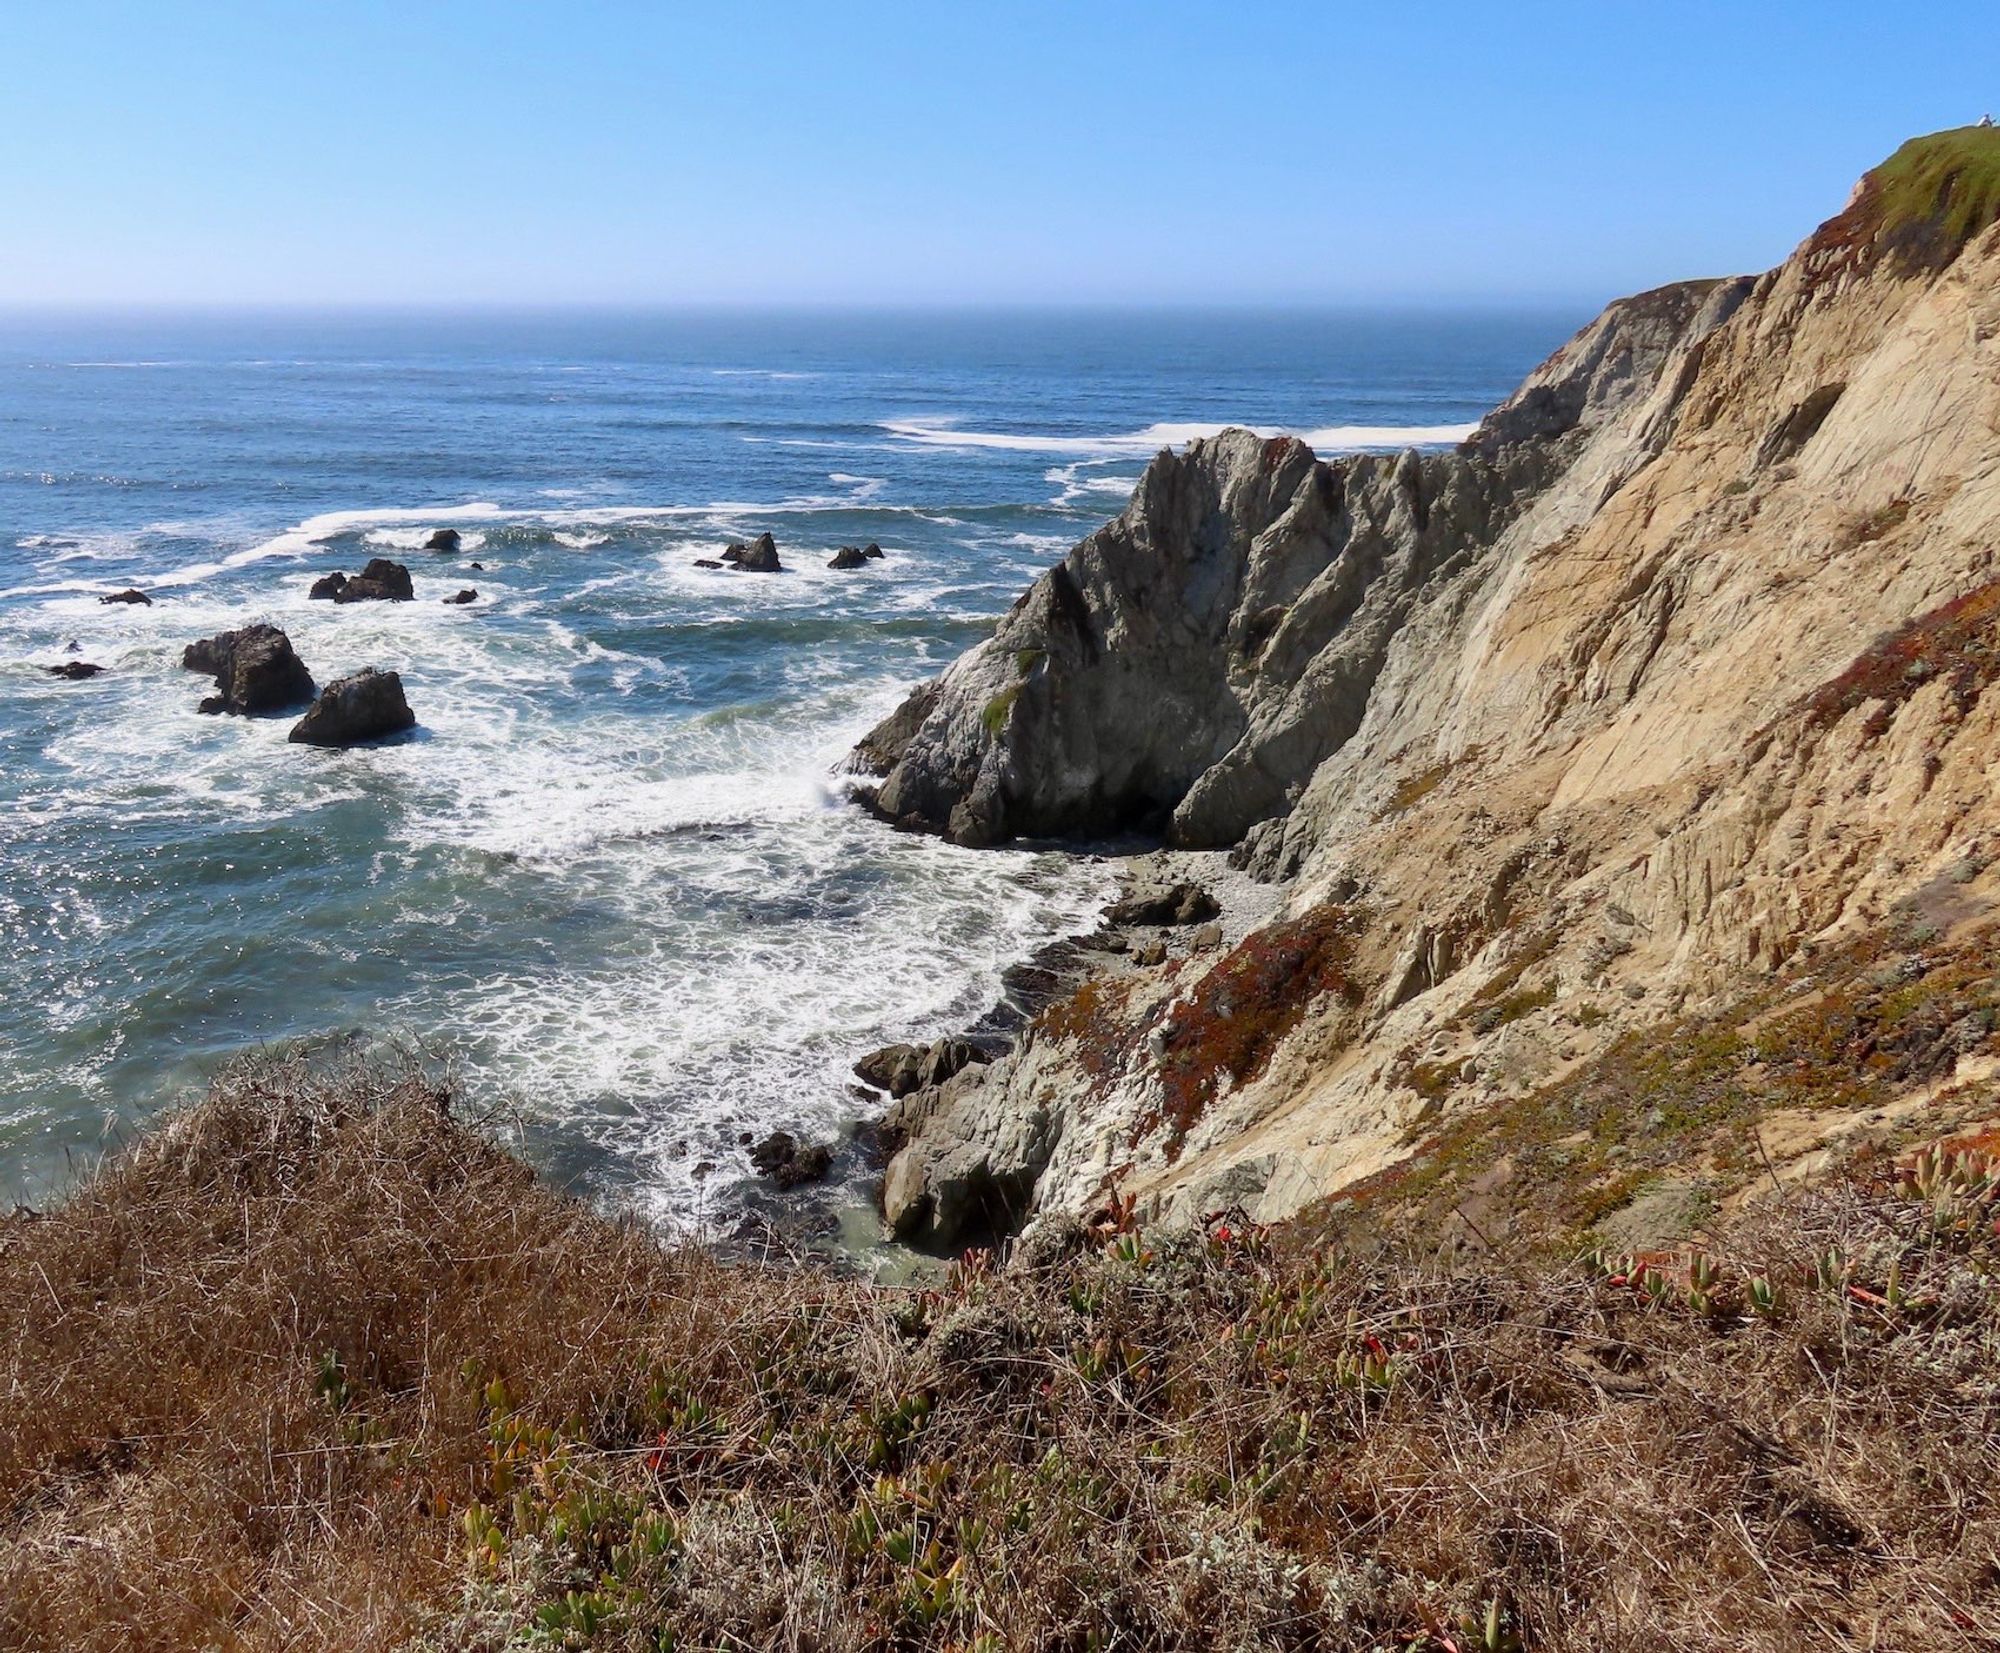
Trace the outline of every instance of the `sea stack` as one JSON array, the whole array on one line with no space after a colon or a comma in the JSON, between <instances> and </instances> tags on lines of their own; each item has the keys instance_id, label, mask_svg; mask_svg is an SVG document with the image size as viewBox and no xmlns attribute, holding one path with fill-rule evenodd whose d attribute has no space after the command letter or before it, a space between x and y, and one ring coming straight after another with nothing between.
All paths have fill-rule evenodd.
<instances>
[{"instance_id":1,"label":"sea stack","mask_svg":"<svg viewBox=\"0 0 2000 1653\"><path fill-rule=\"evenodd\" d=\"M289 731L290 742L338 748L376 741L407 730L415 725L415 717L407 702L398 672L367 669L329 684L303 718Z\"/></svg>"}]
</instances>

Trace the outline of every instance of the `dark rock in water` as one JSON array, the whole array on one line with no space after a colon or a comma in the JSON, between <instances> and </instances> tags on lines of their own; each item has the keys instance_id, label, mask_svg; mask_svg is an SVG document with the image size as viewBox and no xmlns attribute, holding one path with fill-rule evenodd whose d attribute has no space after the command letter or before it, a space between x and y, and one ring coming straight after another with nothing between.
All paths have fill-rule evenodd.
<instances>
[{"instance_id":1,"label":"dark rock in water","mask_svg":"<svg viewBox=\"0 0 2000 1653\"><path fill-rule=\"evenodd\" d=\"M763 1175L773 1180L781 1190L825 1180L831 1171L832 1149L827 1145L803 1145L787 1132L776 1130L750 1149L752 1165Z\"/></svg>"},{"instance_id":2,"label":"dark rock in water","mask_svg":"<svg viewBox=\"0 0 2000 1653\"><path fill-rule=\"evenodd\" d=\"M65 662L45 668L50 675L71 681L79 681L88 679L104 672L105 668L96 664L78 660Z\"/></svg>"},{"instance_id":3,"label":"dark rock in water","mask_svg":"<svg viewBox=\"0 0 2000 1653\"><path fill-rule=\"evenodd\" d=\"M915 1074L924 1054L923 1048L908 1043L898 1043L877 1050L863 1057L854 1064L853 1072L867 1085L899 1097L914 1088ZM897 1088L898 1077L907 1071L910 1080L901 1089Z\"/></svg>"},{"instance_id":4,"label":"dark rock in water","mask_svg":"<svg viewBox=\"0 0 2000 1653\"><path fill-rule=\"evenodd\" d=\"M947 1037L925 1047L899 1043L868 1054L855 1064L853 1071L866 1083L899 1099L916 1091L939 1085L969 1065L989 1061L989 1055L962 1037Z\"/></svg>"},{"instance_id":5,"label":"dark rock in water","mask_svg":"<svg viewBox=\"0 0 2000 1653\"><path fill-rule=\"evenodd\" d=\"M253 715L285 710L311 700L316 691L313 679L283 631L267 624L256 624L188 645L182 657L183 668L212 675L220 692L200 703L201 712Z\"/></svg>"},{"instance_id":6,"label":"dark rock in water","mask_svg":"<svg viewBox=\"0 0 2000 1653\"><path fill-rule=\"evenodd\" d=\"M370 600L413 601L414 594L411 576L405 566L382 558L373 558L366 564L360 575L348 579L335 595L334 600L342 604Z\"/></svg>"},{"instance_id":7,"label":"dark rock in water","mask_svg":"<svg viewBox=\"0 0 2000 1653\"><path fill-rule=\"evenodd\" d=\"M348 583L348 577L344 572L336 571L323 576L312 584L308 592L309 599L324 600L339 600L341 593Z\"/></svg>"},{"instance_id":8,"label":"dark rock in water","mask_svg":"<svg viewBox=\"0 0 2000 1653\"><path fill-rule=\"evenodd\" d=\"M1136 891L1113 904L1106 912L1106 922L1122 925L1181 925L1198 924L1216 918L1222 909L1211 894L1193 883L1184 881L1166 888Z\"/></svg>"},{"instance_id":9,"label":"dark rock in water","mask_svg":"<svg viewBox=\"0 0 2000 1653\"><path fill-rule=\"evenodd\" d=\"M715 559L705 558L698 558L693 561L693 566L704 569L719 570L725 566L723 562Z\"/></svg>"},{"instance_id":10,"label":"dark rock in water","mask_svg":"<svg viewBox=\"0 0 2000 1653\"><path fill-rule=\"evenodd\" d=\"M290 732L291 742L330 747L344 747L371 741L407 730L415 724L415 717L407 703L398 672L368 669L330 684Z\"/></svg>"},{"instance_id":11,"label":"dark rock in water","mask_svg":"<svg viewBox=\"0 0 2000 1653\"><path fill-rule=\"evenodd\" d=\"M878 543L871 541L862 550L862 557L871 560L878 560L883 558L884 554Z\"/></svg>"},{"instance_id":12,"label":"dark rock in water","mask_svg":"<svg viewBox=\"0 0 2000 1653\"><path fill-rule=\"evenodd\" d=\"M447 605L466 605L475 602L479 596L477 590L472 588L466 588L461 590L454 595L440 600Z\"/></svg>"},{"instance_id":13,"label":"dark rock in water","mask_svg":"<svg viewBox=\"0 0 2000 1653\"><path fill-rule=\"evenodd\" d=\"M65 644L64 652L68 654L77 654L81 652L81 643L73 637Z\"/></svg>"},{"instance_id":14,"label":"dark rock in water","mask_svg":"<svg viewBox=\"0 0 2000 1653\"><path fill-rule=\"evenodd\" d=\"M732 545L722 553L722 561L733 563L740 570L754 572L783 572L773 536L767 531L747 545Z\"/></svg>"},{"instance_id":15,"label":"dark rock in water","mask_svg":"<svg viewBox=\"0 0 2000 1653\"><path fill-rule=\"evenodd\" d=\"M468 564L469 570L478 571L484 571L484 565L480 562L474 561Z\"/></svg>"},{"instance_id":16,"label":"dark rock in water","mask_svg":"<svg viewBox=\"0 0 2000 1653\"><path fill-rule=\"evenodd\" d=\"M865 568L869 560L865 552L858 548L850 546L840 547L828 564L831 569L846 570Z\"/></svg>"},{"instance_id":17,"label":"dark rock in water","mask_svg":"<svg viewBox=\"0 0 2000 1653\"><path fill-rule=\"evenodd\" d=\"M423 544L424 551L441 552L457 552L461 545L461 534L454 528L442 528L432 532Z\"/></svg>"},{"instance_id":18,"label":"dark rock in water","mask_svg":"<svg viewBox=\"0 0 2000 1653\"><path fill-rule=\"evenodd\" d=\"M128 588L115 593L99 596L100 604L118 604L152 606L152 599L145 593L135 588Z\"/></svg>"}]
</instances>

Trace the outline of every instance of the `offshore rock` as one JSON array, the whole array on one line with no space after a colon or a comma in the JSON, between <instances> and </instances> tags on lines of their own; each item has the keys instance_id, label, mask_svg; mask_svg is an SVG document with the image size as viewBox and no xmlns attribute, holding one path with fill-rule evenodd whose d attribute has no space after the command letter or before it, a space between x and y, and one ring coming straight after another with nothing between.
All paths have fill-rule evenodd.
<instances>
[{"instance_id":1,"label":"offshore rock","mask_svg":"<svg viewBox=\"0 0 2000 1653\"><path fill-rule=\"evenodd\" d=\"M443 528L434 531L428 536L422 547L425 551L454 553L461 548L461 536L458 530L451 528Z\"/></svg>"},{"instance_id":2,"label":"offshore rock","mask_svg":"<svg viewBox=\"0 0 2000 1653\"><path fill-rule=\"evenodd\" d=\"M756 572L783 572L773 535L767 531L748 544L733 543L721 553L721 561L743 571Z\"/></svg>"},{"instance_id":3,"label":"offshore rock","mask_svg":"<svg viewBox=\"0 0 2000 1653\"><path fill-rule=\"evenodd\" d=\"M841 570L851 570L865 568L870 560L866 552L861 548L850 546L843 546L838 549L827 565L830 569Z\"/></svg>"},{"instance_id":4,"label":"offshore rock","mask_svg":"<svg viewBox=\"0 0 2000 1653\"><path fill-rule=\"evenodd\" d=\"M71 681L83 681L101 674L106 670L100 665L79 660L70 660L44 668L51 676Z\"/></svg>"},{"instance_id":5,"label":"offshore rock","mask_svg":"<svg viewBox=\"0 0 2000 1653\"><path fill-rule=\"evenodd\" d=\"M188 645L182 655L183 668L212 675L219 693L200 702L201 712L258 715L286 710L313 699L315 682L282 629L260 623Z\"/></svg>"},{"instance_id":6,"label":"offshore rock","mask_svg":"<svg viewBox=\"0 0 2000 1653\"><path fill-rule=\"evenodd\" d=\"M832 1169L832 1147L824 1144L812 1145L802 1144L788 1132L774 1131L750 1149L749 1156L754 1168L784 1190L826 1180Z\"/></svg>"},{"instance_id":7,"label":"offshore rock","mask_svg":"<svg viewBox=\"0 0 2000 1653\"><path fill-rule=\"evenodd\" d=\"M415 722L398 673L367 669L329 685L289 733L290 742L329 747L345 747L377 740L409 729Z\"/></svg>"},{"instance_id":8,"label":"offshore rock","mask_svg":"<svg viewBox=\"0 0 2000 1653\"><path fill-rule=\"evenodd\" d=\"M1085 539L1020 599L995 633L860 744L856 760L884 777L872 803L885 818L975 846L1028 836L1087 837L1156 829L1189 848L1231 845L1258 823L1285 814L1309 777L1358 728L1395 637L1428 591L1489 545L1583 449L1587 437L1644 395L1740 303L1750 283L1689 282L1615 303L1455 452L1320 460L1300 441L1231 430L1153 460L1123 515Z\"/></svg>"},{"instance_id":9,"label":"offshore rock","mask_svg":"<svg viewBox=\"0 0 2000 1653\"><path fill-rule=\"evenodd\" d=\"M465 588L451 596L441 599L442 604L449 606L460 606L472 604L478 600L478 591L473 588Z\"/></svg>"},{"instance_id":10,"label":"offshore rock","mask_svg":"<svg viewBox=\"0 0 2000 1653\"><path fill-rule=\"evenodd\" d=\"M369 561L358 576L348 579L334 595L333 600L342 604L373 600L409 601L414 599L413 584L408 570L405 566L383 558L374 558Z\"/></svg>"},{"instance_id":11,"label":"offshore rock","mask_svg":"<svg viewBox=\"0 0 2000 1653\"><path fill-rule=\"evenodd\" d=\"M152 598L136 588L128 588L118 592L99 596L100 604L111 605L118 604L129 605L152 606Z\"/></svg>"}]
</instances>

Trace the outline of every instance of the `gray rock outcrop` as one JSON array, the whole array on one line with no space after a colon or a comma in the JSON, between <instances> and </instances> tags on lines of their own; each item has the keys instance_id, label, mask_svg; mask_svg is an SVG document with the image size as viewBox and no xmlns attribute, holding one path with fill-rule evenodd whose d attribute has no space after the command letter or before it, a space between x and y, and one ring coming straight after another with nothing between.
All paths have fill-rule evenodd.
<instances>
[{"instance_id":1,"label":"gray rock outcrop","mask_svg":"<svg viewBox=\"0 0 2000 1653\"><path fill-rule=\"evenodd\" d=\"M211 714L259 715L288 710L312 699L316 691L313 679L283 630L262 623L222 633L186 646L182 659L183 668L213 676L218 693L201 701L199 711Z\"/></svg>"},{"instance_id":2,"label":"gray rock outcrop","mask_svg":"<svg viewBox=\"0 0 2000 1653\"><path fill-rule=\"evenodd\" d=\"M1214 896L1194 883L1183 881L1167 887L1137 890L1113 903L1104 914L1105 922L1115 925L1180 926L1199 924L1217 917L1222 909Z\"/></svg>"},{"instance_id":3,"label":"gray rock outcrop","mask_svg":"<svg viewBox=\"0 0 2000 1653\"><path fill-rule=\"evenodd\" d=\"M941 1084L965 1068L987 1060L986 1054L963 1037L946 1037L926 1046L901 1043L885 1047L860 1059L853 1068L856 1075L873 1088L887 1092L898 1100L919 1090Z\"/></svg>"},{"instance_id":4,"label":"gray rock outcrop","mask_svg":"<svg viewBox=\"0 0 2000 1653\"><path fill-rule=\"evenodd\" d=\"M378 740L413 727L416 719L407 702L398 672L367 669L329 684L309 710L290 731L289 741L326 747L346 747Z\"/></svg>"},{"instance_id":5,"label":"gray rock outcrop","mask_svg":"<svg viewBox=\"0 0 2000 1653\"><path fill-rule=\"evenodd\" d=\"M885 818L977 846L1025 835L1083 837L1150 829L1185 847L1224 846L1287 810L1316 768L1355 732L1395 635L1433 584L1464 570L1583 449L1589 435L1653 390L1743 298L1749 282L1689 282L1618 302L1554 357L1454 452L1320 460L1300 441L1232 430L1154 459L1121 517L1086 538L1021 598L990 640L971 651L860 743L856 763L882 776L871 803Z\"/></svg>"}]
</instances>

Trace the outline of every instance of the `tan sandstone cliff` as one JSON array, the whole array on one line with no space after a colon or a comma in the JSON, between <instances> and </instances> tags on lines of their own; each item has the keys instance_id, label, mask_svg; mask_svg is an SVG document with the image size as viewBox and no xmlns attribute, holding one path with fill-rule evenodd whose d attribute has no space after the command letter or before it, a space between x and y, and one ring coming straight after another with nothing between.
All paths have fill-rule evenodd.
<instances>
[{"instance_id":1,"label":"tan sandstone cliff","mask_svg":"<svg viewBox=\"0 0 2000 1653\"><path fill-rule=\"evenodd\" d=\"M2000 532L2000 136L1969 130L1916 141L1862 183L1849 207L1763 278L1685 284L1612 305L1453 454L1320 461L1298 444L1232 432L1155 461L1126 511L1033 587L999 629L866 742L883 814L971 842L1154 826L1187 847L1233 846L1236 862L1284 889L1277 917L1231 947L1107 973L1041 1015L1012 1054L903 1101L884 1203L899 1232L937 1245L1047 1209L1086 1209L1113 1185L1172 1215L1236 1204L1272 1220L1425 1153L1465 1118L1550 1091L1634 1030L1701 1015L1911 911L1949 937L1977 925L2000 847L2000 698L1991 698ZM1841 1125L1836 1108L1792 1133L1803 1149Z\"/></svg>"}]
</instances>

